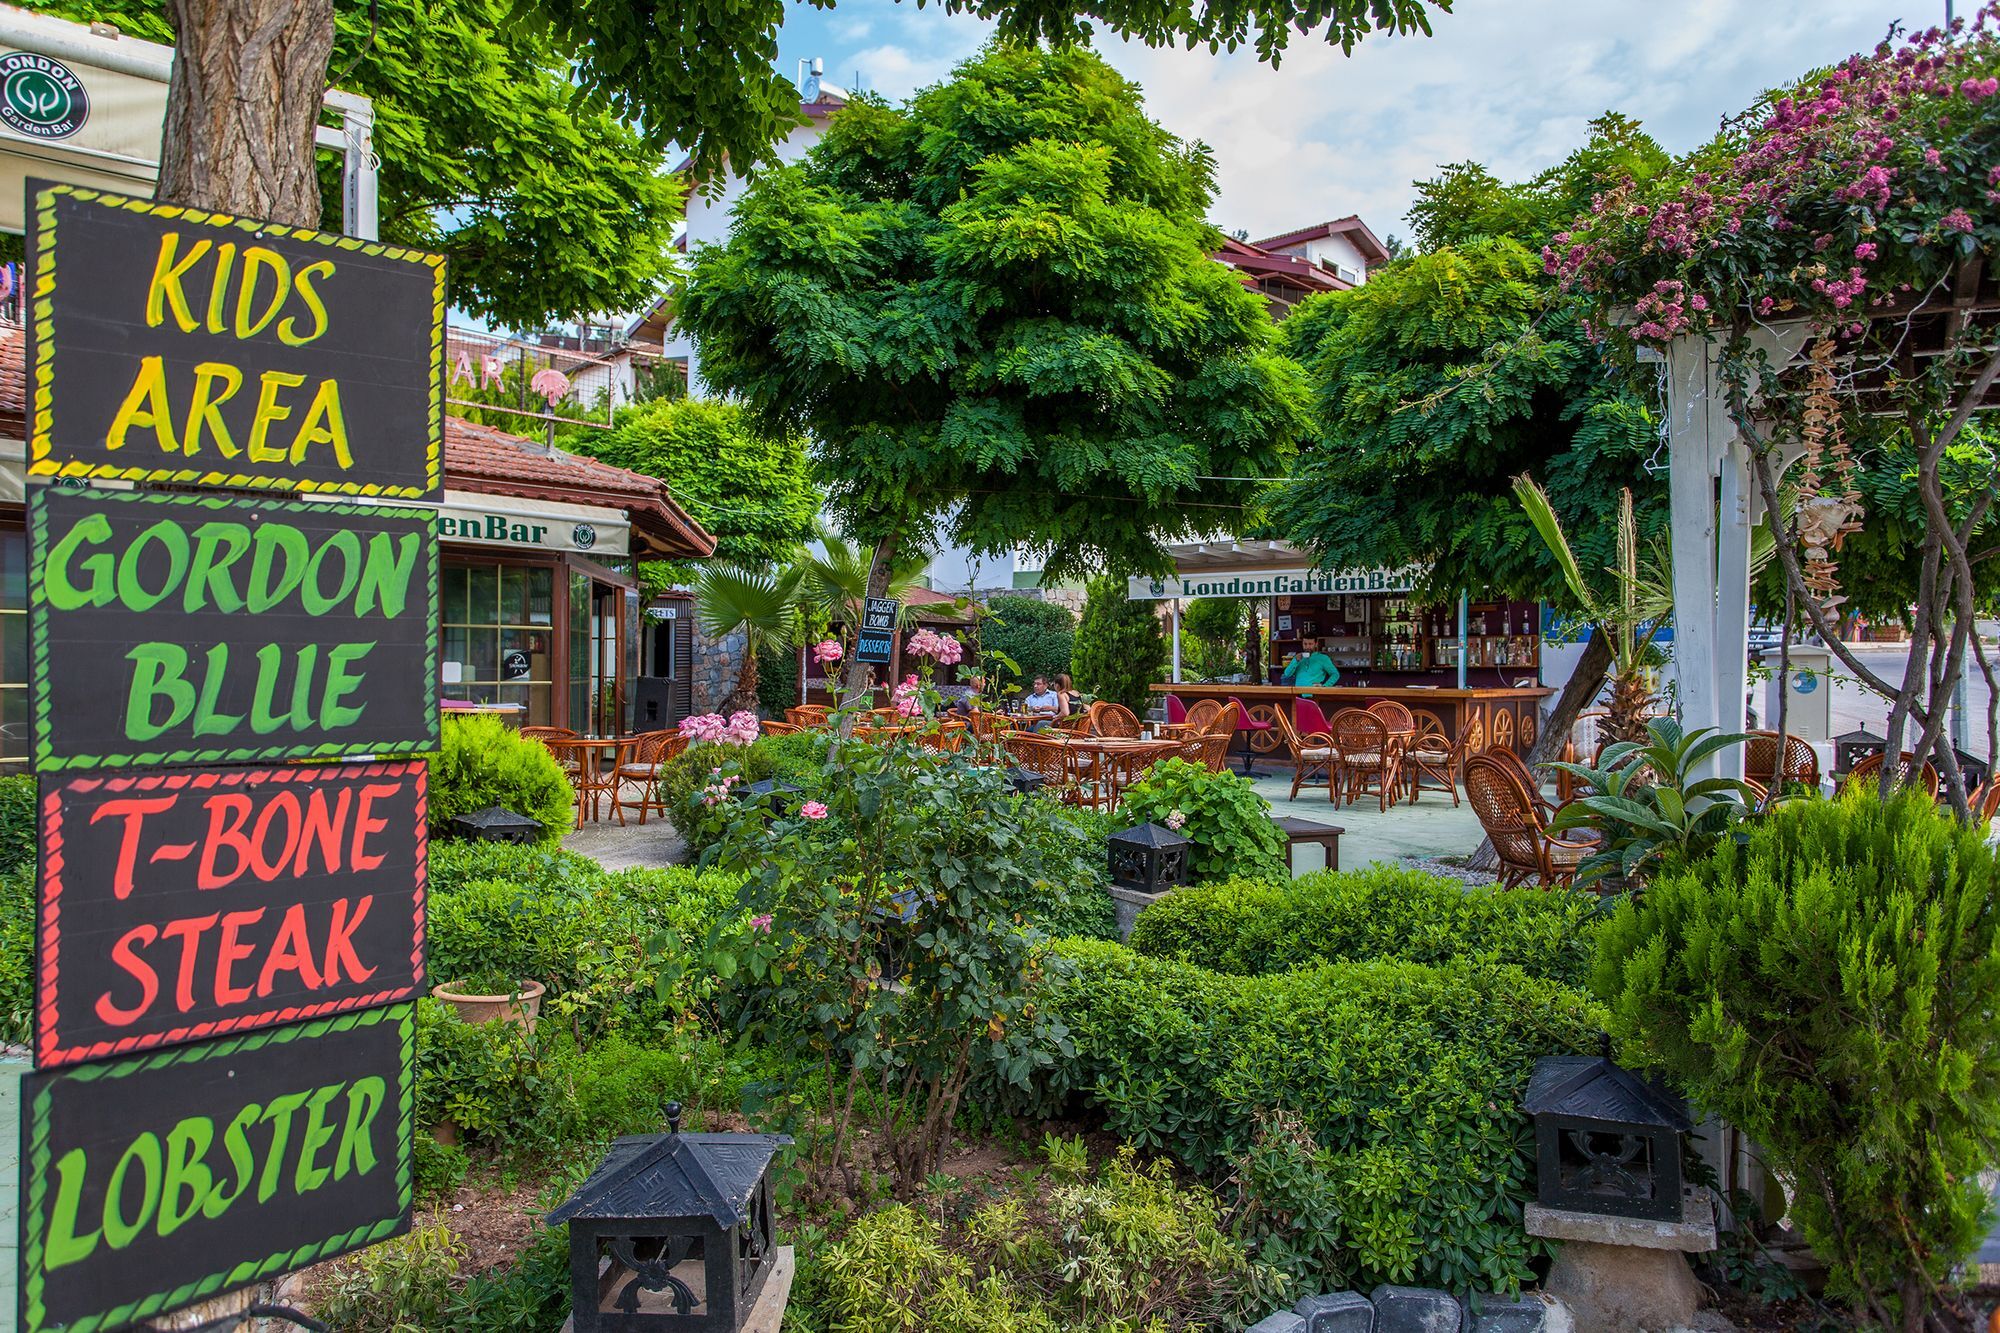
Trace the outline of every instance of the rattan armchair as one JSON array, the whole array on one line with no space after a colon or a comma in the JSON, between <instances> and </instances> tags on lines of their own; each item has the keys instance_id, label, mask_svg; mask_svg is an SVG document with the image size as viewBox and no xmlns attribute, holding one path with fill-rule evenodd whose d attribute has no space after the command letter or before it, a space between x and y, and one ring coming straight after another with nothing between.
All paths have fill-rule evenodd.
<instances>
[{"instance_id":1,"label":"rattan armchair","mask_svg":"<svg viewBox=\"0 0 2000 1333\"><path fill-rule=\"evenodd\" d=\"M641 826L651 811L666 813L666 805L659 792L659 778L666 764L687 748L687 739L674 730L660 730L640 734L634 738L630 755L616 770L613 776L615 802L623 809L637 809ZM630 784L637 784L640 792L638 801L626 800L625 791Z\"/></svg>"},{"instance_id":2,"label":"rattan armchair","mask_svg":"<svg viewBox=\"0 0 2000 1333\"><path fill-rule=\"evenodd\" d=\"M1456 740L1447 739L1440 721L1427 713L1417 721L1417 731L1405 748L1404 760L1411 801L1416 801L1424 789L1449 792L1455 808L1460 802L1458 784L1461 780L1466 757L1483 749L1483 727L1477 716L1467 716ZM1426 779L1437 785L1426 788Z\"/></svg>"},{"instance_id":3,"label":"rattan armchair","mask_svg":"<svg viewBox=\"0 0 2000 1333\"><path fill-rule=\"evenodd\" d=\"M569 740L578 738L579 733L571 729L551 726L525 726L520 729L520 735L526 738L538 740Z\"/></svg>"},{"instance_id":4,"label":"rattan armchair","mask_svg":"<svg viewBox=\"0 0 2000 1333\"><path fill-rule=\"evenodd\" d=\"M1500 884L1511 889L1531 881L1550 888L1573 884L1581 862L1595 849L1596 844L1548 833L1542 811L1547 805L1520 780L1524 767L1507 764L1495 751L1468 755L1464 763L1465 794L1500 859Z\"/></svg>"},{"instance_id":5,"label":"rattan armchair","mask_svg":"<svg viewBox=\"0 0 2000 1333\"><path fill-rule=\"evenodd\" d=\"M1324 780L1327 784L1330 802L1337 803L1333 767L1335 755L1333 737L1327 732L1310 732L1303 735L1281 708L1275 714L1281 739L1294 765L1294 778L1289 799L1296 799L1301 788L1307 781Z\"/></svg>"},{"instance_id":6,"label":"rattan armchair","mask_svg":"<svg viewBox=\"0 0 2000 1333\"><path fill-rule=\"evenodd\" d=\"M1358 707L1340 710L1332 720L1333 782L1338 792L1334 803L1353 803L1356 798L1372 790L1379 796L1379 809L1385 811L1394 798L1399 778L1399 758L1386 725L1380 716Z\"/></svg>"},{"instance_id":7,"label":"rattan armchair","mask_svg":"<svg viewBox=\"0 0 2000 1333\"><path fill-rule=\"evenodd\" d=\"M1123 705L1105 700L1101 700L1091 705L1084 728L1087 734L1104 737L1136 739L1141 736L1142 727L1137 715Z\"/></svg>"},{"instance_id":8,"label":"rattan armchair","mask_svg":"<svg viewBox=\"0 0 2000 1333\"><path fill-rule=\"evenodd\" d=\"M1802 785L1817 791L1821 780L1818 758L1811 744L1797 735L1787 734L1784 739L1783 764L1778 761L1779 732L1766 730L1750 732L1744 750L1745 776L1771 792L1781 794L1792 787Z\"/></svg>"},{"instance_id":9,"label":"rattan armchair","mask_svg":"<svg viewBox=\"0 0 2000 1333\"><path fill-rule=\"evenodd\" d=\"M1919 761L1911 751L1903 751L1897 765L1895 779L1897 785L1921 784L1934 800L1942 786L1939 773L1929 760ZM1848 782L1878 782L1887 754L1878 753L1869 756L1857 763L1850 772Z\"/></svg>"}]
</instances>

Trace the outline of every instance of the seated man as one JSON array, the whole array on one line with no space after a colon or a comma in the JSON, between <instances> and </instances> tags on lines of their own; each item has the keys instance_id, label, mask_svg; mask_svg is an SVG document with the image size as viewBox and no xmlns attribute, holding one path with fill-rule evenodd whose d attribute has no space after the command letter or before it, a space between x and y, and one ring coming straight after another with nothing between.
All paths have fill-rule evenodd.
<instances>
[{"instance_id":1,"label":"seated man","mask_svg":"<svg viewBox=\"0 0 2000 1333\"><path fill-rule=\"evenodd\" d=\"M1033 689L1022 701L1023 716L1043 726L1059 715L1061 704L1060 697L1051 689L1046 676L1036 676L1033 682Z\"/></svg>"},{"instance_id":2,"label":"seated man","mask_svg":"<svg viewBox=\"0 0 2000 1333\"><path fill-rule=\"evenodd\" d=\"M1318 638L1308 637L1301 642L1301 651L1290 656L1280 677L1280 684L1302 688L1336 685L1340 674L1338 668L1326 654L1321 651Z\"/></svg>"}]
</instances>

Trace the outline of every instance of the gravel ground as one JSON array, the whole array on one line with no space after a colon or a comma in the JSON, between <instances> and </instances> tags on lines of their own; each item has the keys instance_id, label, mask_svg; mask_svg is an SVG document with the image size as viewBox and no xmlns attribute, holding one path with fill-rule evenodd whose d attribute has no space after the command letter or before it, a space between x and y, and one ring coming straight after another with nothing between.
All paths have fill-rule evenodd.
<instances>
[{"instance_id":1,"label":"gravel ground","mask_svg":"<svg viewBox=\"0 0 2000 1333\"><path fill-rule=\"evenodd\" d=\"M1413 869L1440 876L1458 879L1470 886L1490 885L1496 882L1497 876L1490 872L1472 870L1452 860L1432 857L1405 857L1402 863Z\"/></svg>"}]
</instances>

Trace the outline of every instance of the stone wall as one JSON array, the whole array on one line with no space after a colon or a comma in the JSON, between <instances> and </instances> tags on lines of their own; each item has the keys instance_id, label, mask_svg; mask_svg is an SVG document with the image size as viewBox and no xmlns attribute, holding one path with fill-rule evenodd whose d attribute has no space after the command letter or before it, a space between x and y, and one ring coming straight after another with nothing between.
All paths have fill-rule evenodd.
<instances>
[{"instance_id":1,"label":"stone wall","mask_svg":"<svg viewBox=\"0 0 2000 1333\"><path fill-rule=\"evenodd\" d=\"M691 659L691 710L695 715L722 711L738 680L747 643L746 635L740 629L717 642L703 633L698 617L693 624Z\"/></svg>"}]
</instances>

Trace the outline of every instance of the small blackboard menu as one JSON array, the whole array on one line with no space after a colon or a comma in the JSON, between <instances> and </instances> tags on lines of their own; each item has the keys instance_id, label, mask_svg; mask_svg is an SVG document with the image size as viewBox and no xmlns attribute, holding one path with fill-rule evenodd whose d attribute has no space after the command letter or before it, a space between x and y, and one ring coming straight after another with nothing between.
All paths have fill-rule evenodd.
<instances>
[{"instance_id":1,"label":"small blackboard menu","mask_svg":"<svg viewBox=\"0 0 2000 1333\"><path fill-rule=\"evenodd\" d=\"M894 631L899 604L894 598L865 598L863 621L857 641L857 660L868 663L885 664L892 660L894 649Z\"/></svg>"},{"instance_id":2,"label":"small blackboard menu","mask_svg":"<svg viewBox=\"0 0 2000 1333\"><path fill-rule=\"evenodd\" d=\"M28 1077L23 1081L20 1327L27 1333L84 1333L117 1328L391 1236L405 1229L410 1196L413 1006L408 1003Z\"/></svg>"},{"instance_id":3,"label":"small blackboard menu","mask_svg":"<svg viewBox=\"0 0 2000 1333\"><path fill-rule=\"evenodd\" d=\"M63 184L32 182L28 210L30 273L28 471L31 477L87 477L394 498L436 498L442 491L444 257L386 244L216 214Z\"/></svg>"},{"instance_id":4,"label":"small blackboard menu","mask_svg":"<svg viewBox=\"0 0 2000 1333\"><path fill-rule=\"evenodd\" d=\"M425 765L410 763L176 770L41 779L36 1064L49 1068L413 998L423 974L423 872L426 856Z\"/></svg>"},{"instance_id":5,"label":"small blackboard menu","mask_svg":"<svg viewBox=\"0 0 2000 1333\"><path fill-rule=\"evenodd\" d=\"M357 503L237 499L185 494L87 490L43 486L29 496L32 756L37 771L414 753L437 748L437 552L433 512Z\"/></svg>"}]
</instances>

